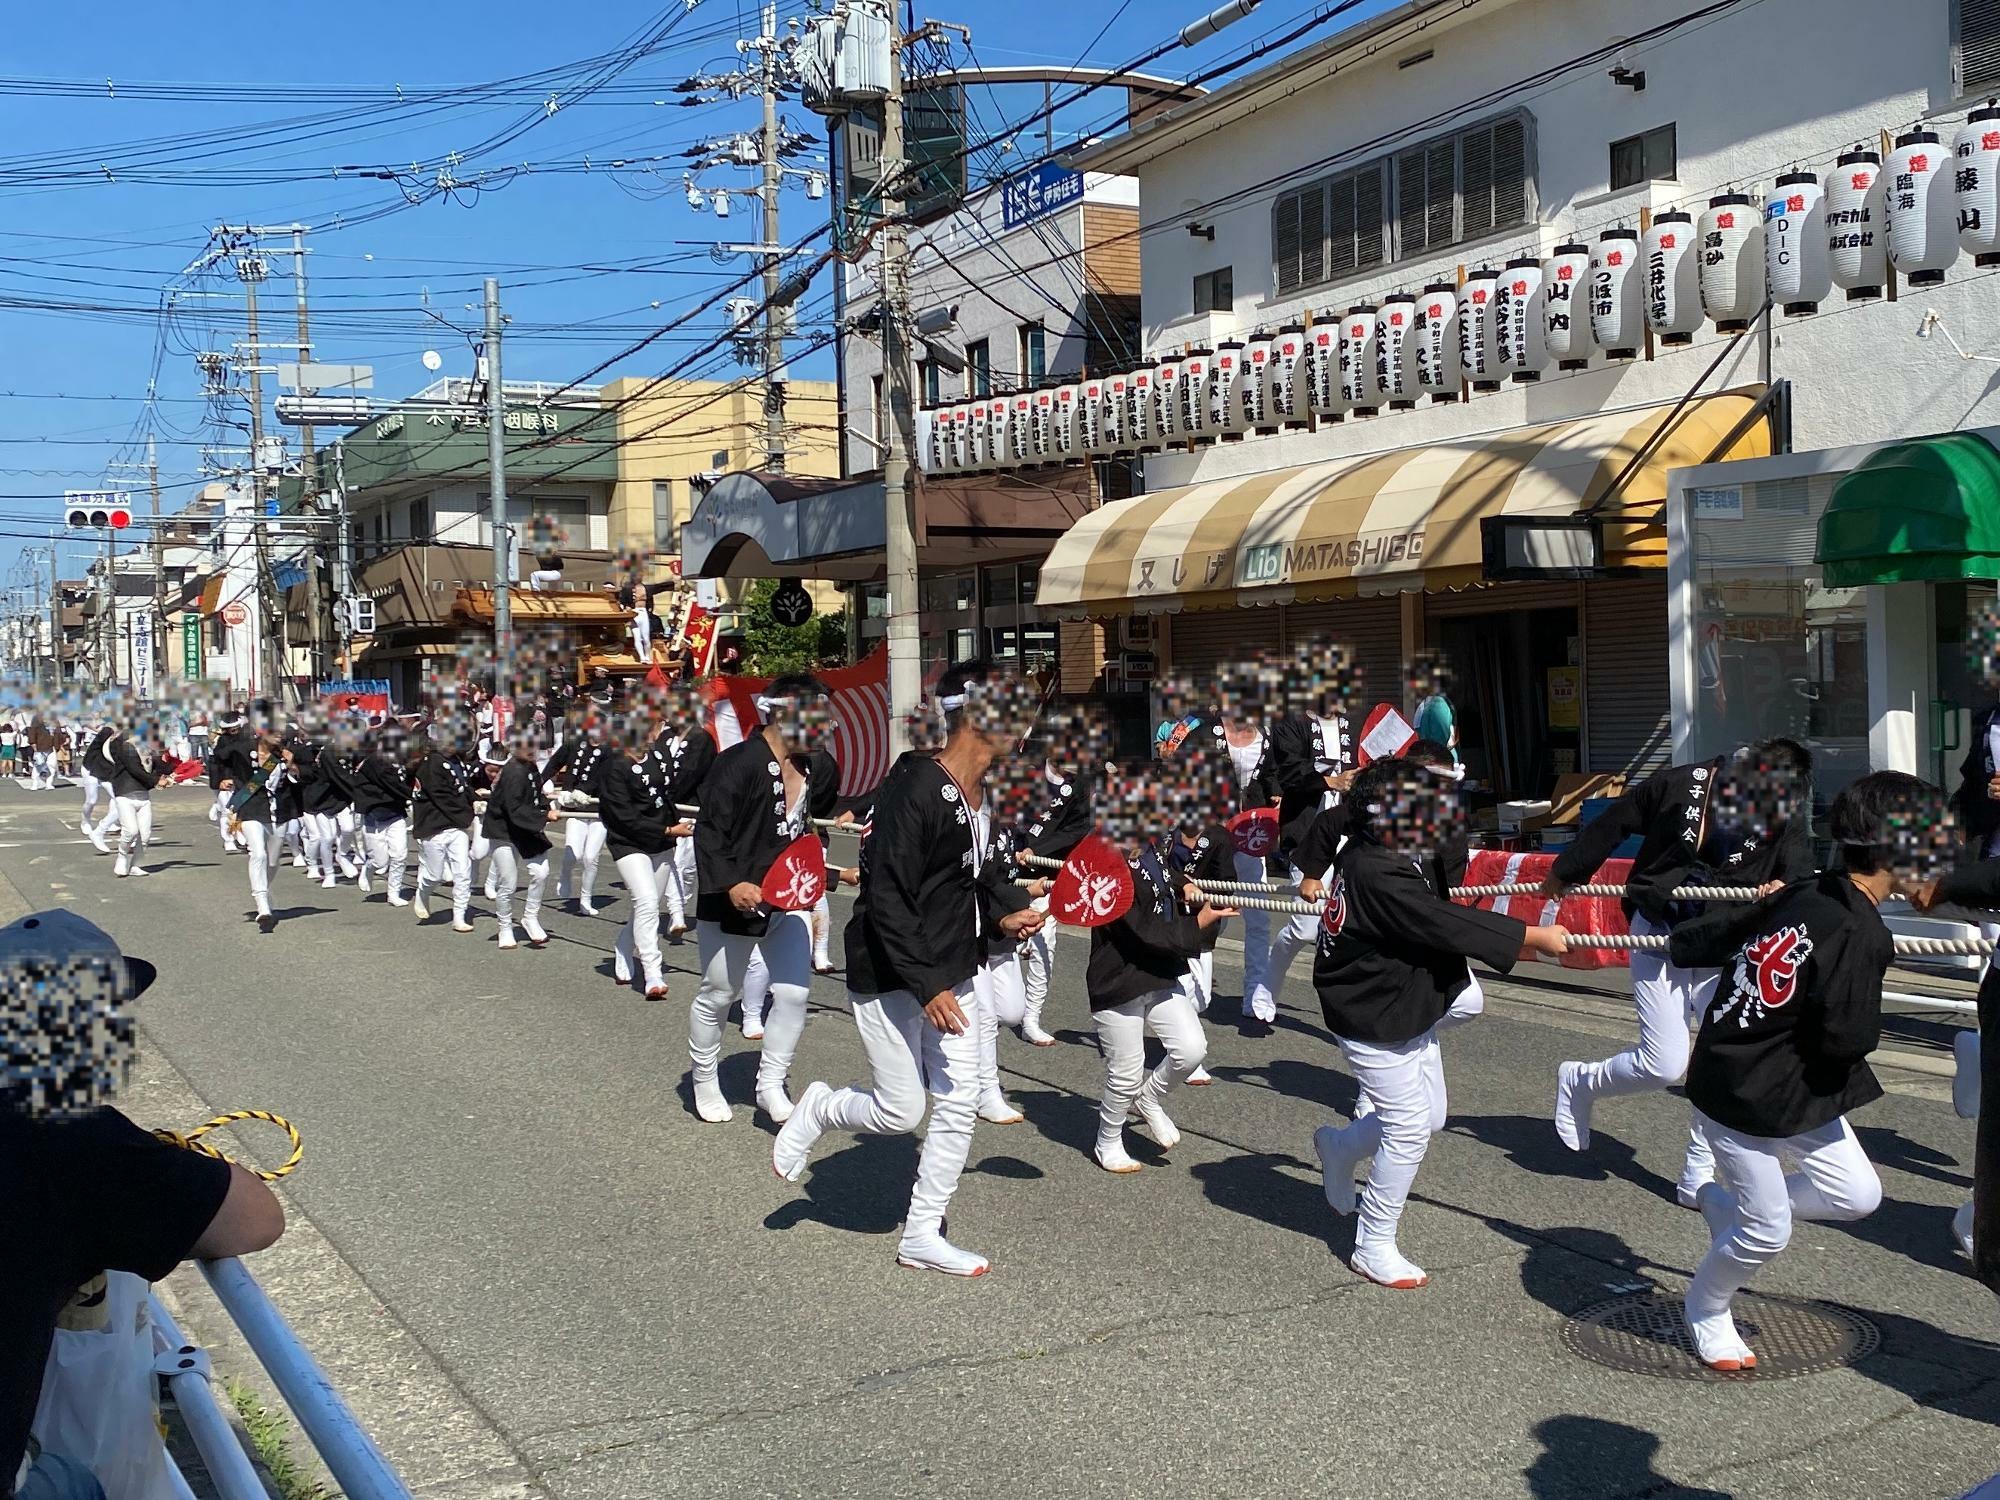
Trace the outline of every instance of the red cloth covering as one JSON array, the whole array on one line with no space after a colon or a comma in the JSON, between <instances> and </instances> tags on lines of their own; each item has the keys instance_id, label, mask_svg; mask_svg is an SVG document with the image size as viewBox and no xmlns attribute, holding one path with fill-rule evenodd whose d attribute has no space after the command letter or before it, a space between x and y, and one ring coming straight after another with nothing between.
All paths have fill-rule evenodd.
<instances>
[{"instance_id":1,"label":"red cloth covering","mask_svg":"<svg viewBox=\"0 0 2000 1500\"><path fill-rule=\"evenodd\" d=\"M1566 896L1554 902L1537 895L1485 898L1465 903L1509 915L1532 925L1561 925L1575 935L1625 935L1629 929L1617 897ZM1520 884L1537 886L1552 870L1555 854L1479 850L1471 852L1464 885ZM1627 965L1627 950L1585 949L1573 951L1558 961L1566 968L1597 969ZM1593 884L1622 885L1631 871L1632 860L1608 859L1592 879Z\"/></svg>"}]
</instances>

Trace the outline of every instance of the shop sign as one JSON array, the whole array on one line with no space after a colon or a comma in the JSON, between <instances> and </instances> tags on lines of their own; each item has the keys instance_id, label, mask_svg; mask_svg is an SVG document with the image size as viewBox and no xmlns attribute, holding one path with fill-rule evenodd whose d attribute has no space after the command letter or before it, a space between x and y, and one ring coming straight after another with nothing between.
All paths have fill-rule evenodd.
<instances>
[{"instance_id":1,"label":"shop sign","mask_svg":"<svg viewBox=\"0 0 2000 1500\"><path fill-rule=\"evenodd\" d=\"M1694 517L1698 520L1717 521L1741 521L1744 516L1743 497L1740 485L1712 488L1697 488L1692 492Z\"/></svg>"},{"instance_id":2,"label":"shop sign","mask_svg":"<svg viewBox=\"0 0 2000 1500\"><path fill-rule=\"evenodd\" d=\"M1551 729L1574 730L1580 729L1580 670L1573 666L1555 666L1547 669L1548 722Z\"/></svg>"}]
</instances>

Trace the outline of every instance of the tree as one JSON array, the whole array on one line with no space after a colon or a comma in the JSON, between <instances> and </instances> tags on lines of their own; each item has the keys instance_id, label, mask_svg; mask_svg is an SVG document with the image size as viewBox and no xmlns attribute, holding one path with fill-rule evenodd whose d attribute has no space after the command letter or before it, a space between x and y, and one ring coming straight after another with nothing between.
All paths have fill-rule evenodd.
<instances>
[{"instance_id":1,"label":"tree","mask_svg":"<svg viewBox=\"0 0 2000 1500\"><path fill-rule=\"evenodd\" d=\"M798 627L779 624L772 615L771 600L780 585L776 579L762 579L752 583L744 598L745 671L754 676L776 676L793 672L806 672L846 663L846 611L817 615Z\"/></svg>"}]
</instances>

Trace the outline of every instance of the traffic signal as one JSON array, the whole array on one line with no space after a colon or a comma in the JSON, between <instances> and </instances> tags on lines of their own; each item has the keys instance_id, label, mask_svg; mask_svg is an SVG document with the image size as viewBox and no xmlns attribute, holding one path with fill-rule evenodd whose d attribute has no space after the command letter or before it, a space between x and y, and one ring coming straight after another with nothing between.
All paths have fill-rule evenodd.
<instances>
[{"instance_id":1,"label":"traffic signal","mask_svg":"<svg viewBox=\"0 0 2000 1500\"><path fill-rule=\"evenodd\" d=\"M114 493L74 492L66 494L65 523L69 529L123 530L131 526L133 519L132 511L120 495Z\"/></svg>"}]
</instances>

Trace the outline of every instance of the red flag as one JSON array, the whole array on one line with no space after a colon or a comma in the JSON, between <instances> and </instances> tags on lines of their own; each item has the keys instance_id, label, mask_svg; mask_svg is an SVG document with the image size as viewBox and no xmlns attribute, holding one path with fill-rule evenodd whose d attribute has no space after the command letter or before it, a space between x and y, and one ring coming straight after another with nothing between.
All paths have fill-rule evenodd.
<instances>
[{"instance_id":1,"label":"red flag","mask_svg":"<svg viewBox=\"0 0 2000 1500\"><path fill-rule=\"evenodd\" d=\"M780 911L809 911L826 891L826 870L823 849L816 834L803 834L779 854L762 882L762 896L765 903Z\"/></svg>"},{"instance_id":2,"label":"red flag","mask_svg":"<svg viewBox=\"0 0 2000 1500\"><path fill-rule=\"evenodd\" d=\"M1402 754L1418 737L1415 730L1396 709L1386 703L1380 703L1372 710L1364 722L1357 744L1357 762L1364 767L1376 759L1391 758Z\"/></svg>"},{"instance_id":3,"label":"red flag","mask_svg":"<svg viewBox=\"0 0 2000 1500\"><path fill-rule=\"evenodd\" d=\"M1128 911L1135 896L1130 867L1116 848L1102 836L1092 835L1077 845L1058 872L1050 897L1050 913L1059 923L1091 929L1114 921Z\"/></svg>"},{"instance_id":4,"label":"red flag","mask_svg":"<svg viewBox=\"0 0 2000 1500\"><path fill-rule=\"evenodd\" d=\"M1267 856L1275 850L1279 837L1279 816L1277 808L1266 807L1246 810L1235 815L1225 824L1237 852L1254 857Z\"/></svg>"},{"instance_id":5,"label":"red flag","mask_svg":"<svg viewBox=\"0 0 2000 1500\"><path fill-rule=\"evenodd\" d=\"M644 679L645 684L649 689L662 690L669 686L669 680L661 667L657 664L648 669Z\"/></svg>"}]
</instances>

